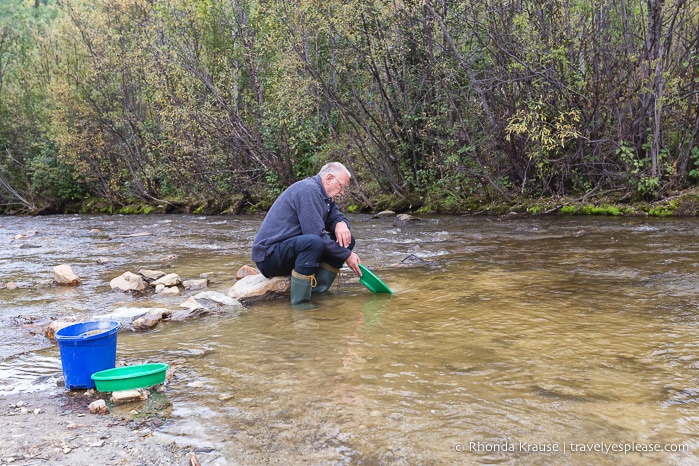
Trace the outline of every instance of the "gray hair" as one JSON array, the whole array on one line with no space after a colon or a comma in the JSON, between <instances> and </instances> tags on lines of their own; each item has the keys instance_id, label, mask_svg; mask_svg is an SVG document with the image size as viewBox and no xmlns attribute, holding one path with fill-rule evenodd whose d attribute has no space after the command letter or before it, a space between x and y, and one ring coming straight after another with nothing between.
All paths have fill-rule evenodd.
<instances>
[{"instance_id":1,"label":"gray hair","mask_svg":"<svg viewBox=\"0 0 699 466\"><path fill-rule=\"evenodd\" d=\"M345 172L351 179L351 174L347 168L343 164L339 162L331 162L324 165L320 170L318 174L322 177L326 176L328 174L333 174L335 177Z\"/></svg>"}]
</instances>

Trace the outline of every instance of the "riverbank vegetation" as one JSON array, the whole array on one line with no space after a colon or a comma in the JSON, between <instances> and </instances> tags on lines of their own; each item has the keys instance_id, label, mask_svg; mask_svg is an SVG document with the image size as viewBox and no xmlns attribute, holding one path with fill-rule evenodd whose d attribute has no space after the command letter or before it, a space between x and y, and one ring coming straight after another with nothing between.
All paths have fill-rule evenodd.
<instances>
[{"instance_id":1,"label":"riverbank vegetation","mask_svg":"<svg viewBox=\"0 0 699 466\"><path fill-rule=\"evenodd\" d=\"M620 215L696 215L699 198L695 190L699 177L699 11L696 3L684 0L576 0L348 1L324 0L4 0L0 5L0 214L74 212L242 212L266 209L281 190L295 180L315 173L325 161L340 160L354 173L346 207L355 211L393 210L456 213L550 212Z\"/></svg>"}]
</instances>

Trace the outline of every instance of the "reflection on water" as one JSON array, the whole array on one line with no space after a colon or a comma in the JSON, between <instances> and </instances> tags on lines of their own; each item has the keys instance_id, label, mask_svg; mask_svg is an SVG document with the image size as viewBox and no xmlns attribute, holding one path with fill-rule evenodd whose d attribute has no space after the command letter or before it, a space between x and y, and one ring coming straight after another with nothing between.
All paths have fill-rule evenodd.
<instances>
[{"instance_id":1,"label":"reflection on water","mask_svg":"<svg viewBox=\"0 0 699 466\"><path fill-rule=\"evenodd\" d=\"M314 299L315 311L294 311L285 300L259 304L236 316L211 316L194 322L168 323L149 333L120 332L117 358L134 362L164 362L179 367L165 394L173 404L173 418L156 435L220 453L219 464L615 464L696 464L699 394L697 345L697 220L538 218L510 219L437 217L398 229L388 221L359 216L353 218L360 257L396 294L372 295L344 270L339 287ZM85 285L71 290L24 288L0 291L3 342L16 345L22 319L101 314L132 299L109 292L108 280L127 270L166 268L188 278L213 272L212 289L227 291L239 266L249 262L249 247L260 218L171 216L107 217L76 216L27 219L0 218L0 247L9 254L0 258L0 282L36 283L60 263L71 263ZM27 366L61 367L56 346L39 351L7 357L0 365L0 386L9 376L34 379L48 371ZM35 240L42 248L18 249L12 239L21 230L39 230ZM119 237L143 231L153 232L152 237ZM96 265L98 256L111 260L111 265ZM627 455L613 450L635 448ZM87 234L94 227L103 233Z\"/></svg>"}]
</instances>

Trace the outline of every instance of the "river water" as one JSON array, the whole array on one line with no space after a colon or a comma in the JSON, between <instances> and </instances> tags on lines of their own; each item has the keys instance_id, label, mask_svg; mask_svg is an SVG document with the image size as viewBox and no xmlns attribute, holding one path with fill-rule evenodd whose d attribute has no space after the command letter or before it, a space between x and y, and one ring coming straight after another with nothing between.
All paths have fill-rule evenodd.
<instances>
[{"instance_id":1,"label":"river water","mask_svg":"<svg viewBox=\"0 0 699 466\"><path fill-rule=\"evenodd\" d=\"M187 322L165 322L150 333L119 332L117 358L130 362L163 362L182 366L164 392L173 409L169 421L154 434L219 456L216 464L571 464L697 464L699 449L699 329L697 320L699 265L699 219L552 217L427 217L399 228L389 220L354 214L351 218L361 260L394 291L394 295L373 295L344 270L339 283L326 296L314 297L315 310L296 311L284 300L257 304L240 313L207 317ZM35 329L52 318L85 320L123 306L168 307L176 310L187 294L178 298L132 297L111 291L108 281L128 270L159 269L188 279L211 273L210 289L226 292L234 283L236 270L246 263L260 216L76 216L0 217L0 283L16 282L16 290L0 289L0 385L14 384L16 390L52 389L36 382L38 377L61 373L59 350ZM54 265L69 264L84 283L72 289L49 286Z\"/></svg>"}]
</instances>

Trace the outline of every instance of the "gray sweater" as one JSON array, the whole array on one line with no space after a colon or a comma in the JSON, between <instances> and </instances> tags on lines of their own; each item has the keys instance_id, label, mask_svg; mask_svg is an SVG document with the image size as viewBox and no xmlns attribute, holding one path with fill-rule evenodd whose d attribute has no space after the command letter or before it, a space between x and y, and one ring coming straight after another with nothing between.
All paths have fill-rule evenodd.
<instances>
[{"instance_id":1,"label":"gray sweater","mask_svg":"<svg viewBox=\"0 0 699 466\"><path fill-rule=\"evenodd\" d=\"M320 236L323 240L327 252L338 259L346 260L351 254L350 249L342 247L332 238L328 232L334 232L335 226L340 221L346 222L350 226L348 219L342 214L334 201L327 195L319 175L315 175L297 182L288 187L276 200L265 217L255 238L252 249L252 261L261 262L275 249L277 244L292 237L304 234L311 234Z\"/></svg>"}]
</instances>

